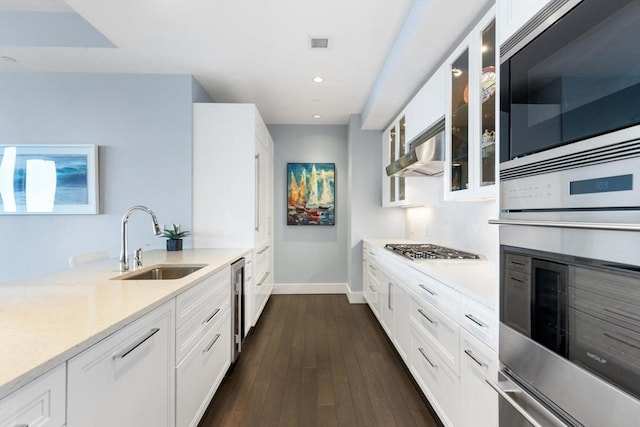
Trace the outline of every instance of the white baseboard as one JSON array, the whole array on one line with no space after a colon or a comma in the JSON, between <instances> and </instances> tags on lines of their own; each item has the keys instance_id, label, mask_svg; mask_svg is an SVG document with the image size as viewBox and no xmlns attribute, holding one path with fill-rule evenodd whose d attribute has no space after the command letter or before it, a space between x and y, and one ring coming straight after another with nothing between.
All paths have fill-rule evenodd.
<instances>
[{"instance_id":1,"label":"white baseboard","mask_svg":"<svg viewBox=\"0 0 640 427\"><path fill-rule=\"evenodd\" d=\"M350 304L362 304L366 303L365 299L364 298L363 292L354 292L349 289L348 288L347 296Z\"/></svg>"},{"instance_id":2,"label":"white baseboard","mask_svg":"<svg viewBox=\"0 0 640 427\"><path fill-rule=\"evenodd\" d=\"M285 283L283 284L274 284L273 290L272 294L345 294L351 304L365 303L364 297L362 292L352 292L346 283Z\"/></svg>"},{"instance_id":3,"label":"white baseboard","mask_svg":"<svg viewBox=\"0 0 640 427\"><path fill-rule=\"evenodd\" d=\"M273 290L273 294L346 294L348 287L346 283L285 283L283 284L274 284Z\"/></svg>"}]
</instances>

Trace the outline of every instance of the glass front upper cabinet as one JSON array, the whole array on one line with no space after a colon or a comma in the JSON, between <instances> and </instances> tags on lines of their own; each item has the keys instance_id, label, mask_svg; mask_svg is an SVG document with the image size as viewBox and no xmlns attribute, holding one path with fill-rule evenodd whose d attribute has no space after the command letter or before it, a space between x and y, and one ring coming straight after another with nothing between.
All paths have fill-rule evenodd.
<instances>
[{"instance_id":1,"label":"glass front upper cabinet","mask_svg":"<svg viewBox=\"0 0 640 427\"><path fill-rule=\"evenodd\" d=\"M469 105L470 98L469 91L469 49L467 48L454 60L451 66L451 136L450 144L451 150L451 162L450 191L459 191L468 188L469 178Z\"/></svg>"},{"instance_id":2,"label":"glass front upper cabinet","mask_svg":"<svg viewBox=\"0 0 640 427\"><path fill-rule=\"evenodd\" d=\"M496 179L495 168L496 161L495 157L496 131L496 55L495 48L496 44L495 19L481 32L481 45L480 49L481 53L480 87L480 148L479 152L480 156L478 163L479 167L480 186L486 186L495 184Z\"/></svg>"}]
</instances>

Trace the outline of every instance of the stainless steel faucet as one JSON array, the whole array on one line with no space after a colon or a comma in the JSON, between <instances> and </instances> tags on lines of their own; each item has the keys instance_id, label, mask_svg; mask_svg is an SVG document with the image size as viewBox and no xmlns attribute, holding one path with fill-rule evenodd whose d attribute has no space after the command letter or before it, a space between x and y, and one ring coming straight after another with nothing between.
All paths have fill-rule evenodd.
<instances>
[{"instance_id":1,"label":"stainless steel faucet","mask_svg":"<svg viewBox=\"0 0 640 427\"><path fill-rule=\"evenodd\" d=\"M128 241L128 228L127 226L129 218L134 211L140 210L149 214L152 218L154 235L158 236L162 233L155 214L148 208L144 206L138 205L132 207L126 211L122 218L121 229L121 246L119 268L121 273L129 270Z\"/></svg>"}]
</instances>

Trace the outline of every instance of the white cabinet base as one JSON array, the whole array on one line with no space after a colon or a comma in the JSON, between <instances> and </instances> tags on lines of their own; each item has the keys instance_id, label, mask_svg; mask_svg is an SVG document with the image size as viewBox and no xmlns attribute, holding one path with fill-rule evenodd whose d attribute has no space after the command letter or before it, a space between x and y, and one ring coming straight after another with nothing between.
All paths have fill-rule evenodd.
<instances>
[{"instance_id":1,"label":"white cabinet base","mask_svg":"<svg viewBox=\"0 0 640 427\"><path fill-rule=\"evenodd\" d=\"M174 335L175 331L174 311L175 299L137 320L70 360L68 366L67 427L138 427L143 426L166 427L175 426L174 412L175 404L173 367L175 363Z\"/></svg>"}]
</instances>

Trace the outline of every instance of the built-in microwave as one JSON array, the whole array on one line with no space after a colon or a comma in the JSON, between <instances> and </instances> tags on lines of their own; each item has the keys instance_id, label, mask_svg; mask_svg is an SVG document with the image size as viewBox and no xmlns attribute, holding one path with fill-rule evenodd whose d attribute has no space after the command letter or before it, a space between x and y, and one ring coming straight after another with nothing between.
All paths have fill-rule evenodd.
<instances>
[{"instance_id":1,"label":"built-in microwave","mask_svg":"<svg viewBox=\"0 0 640 427\"><path fill-rule=\"evenodd\" d=\"M501 46L500 87L500 163L607 134L614 136L606 145L619 142L612 133L635 126L636 138L640 133L640 13L640 0L554 0L520 32Z\"/></svg>"}]
</instances>

